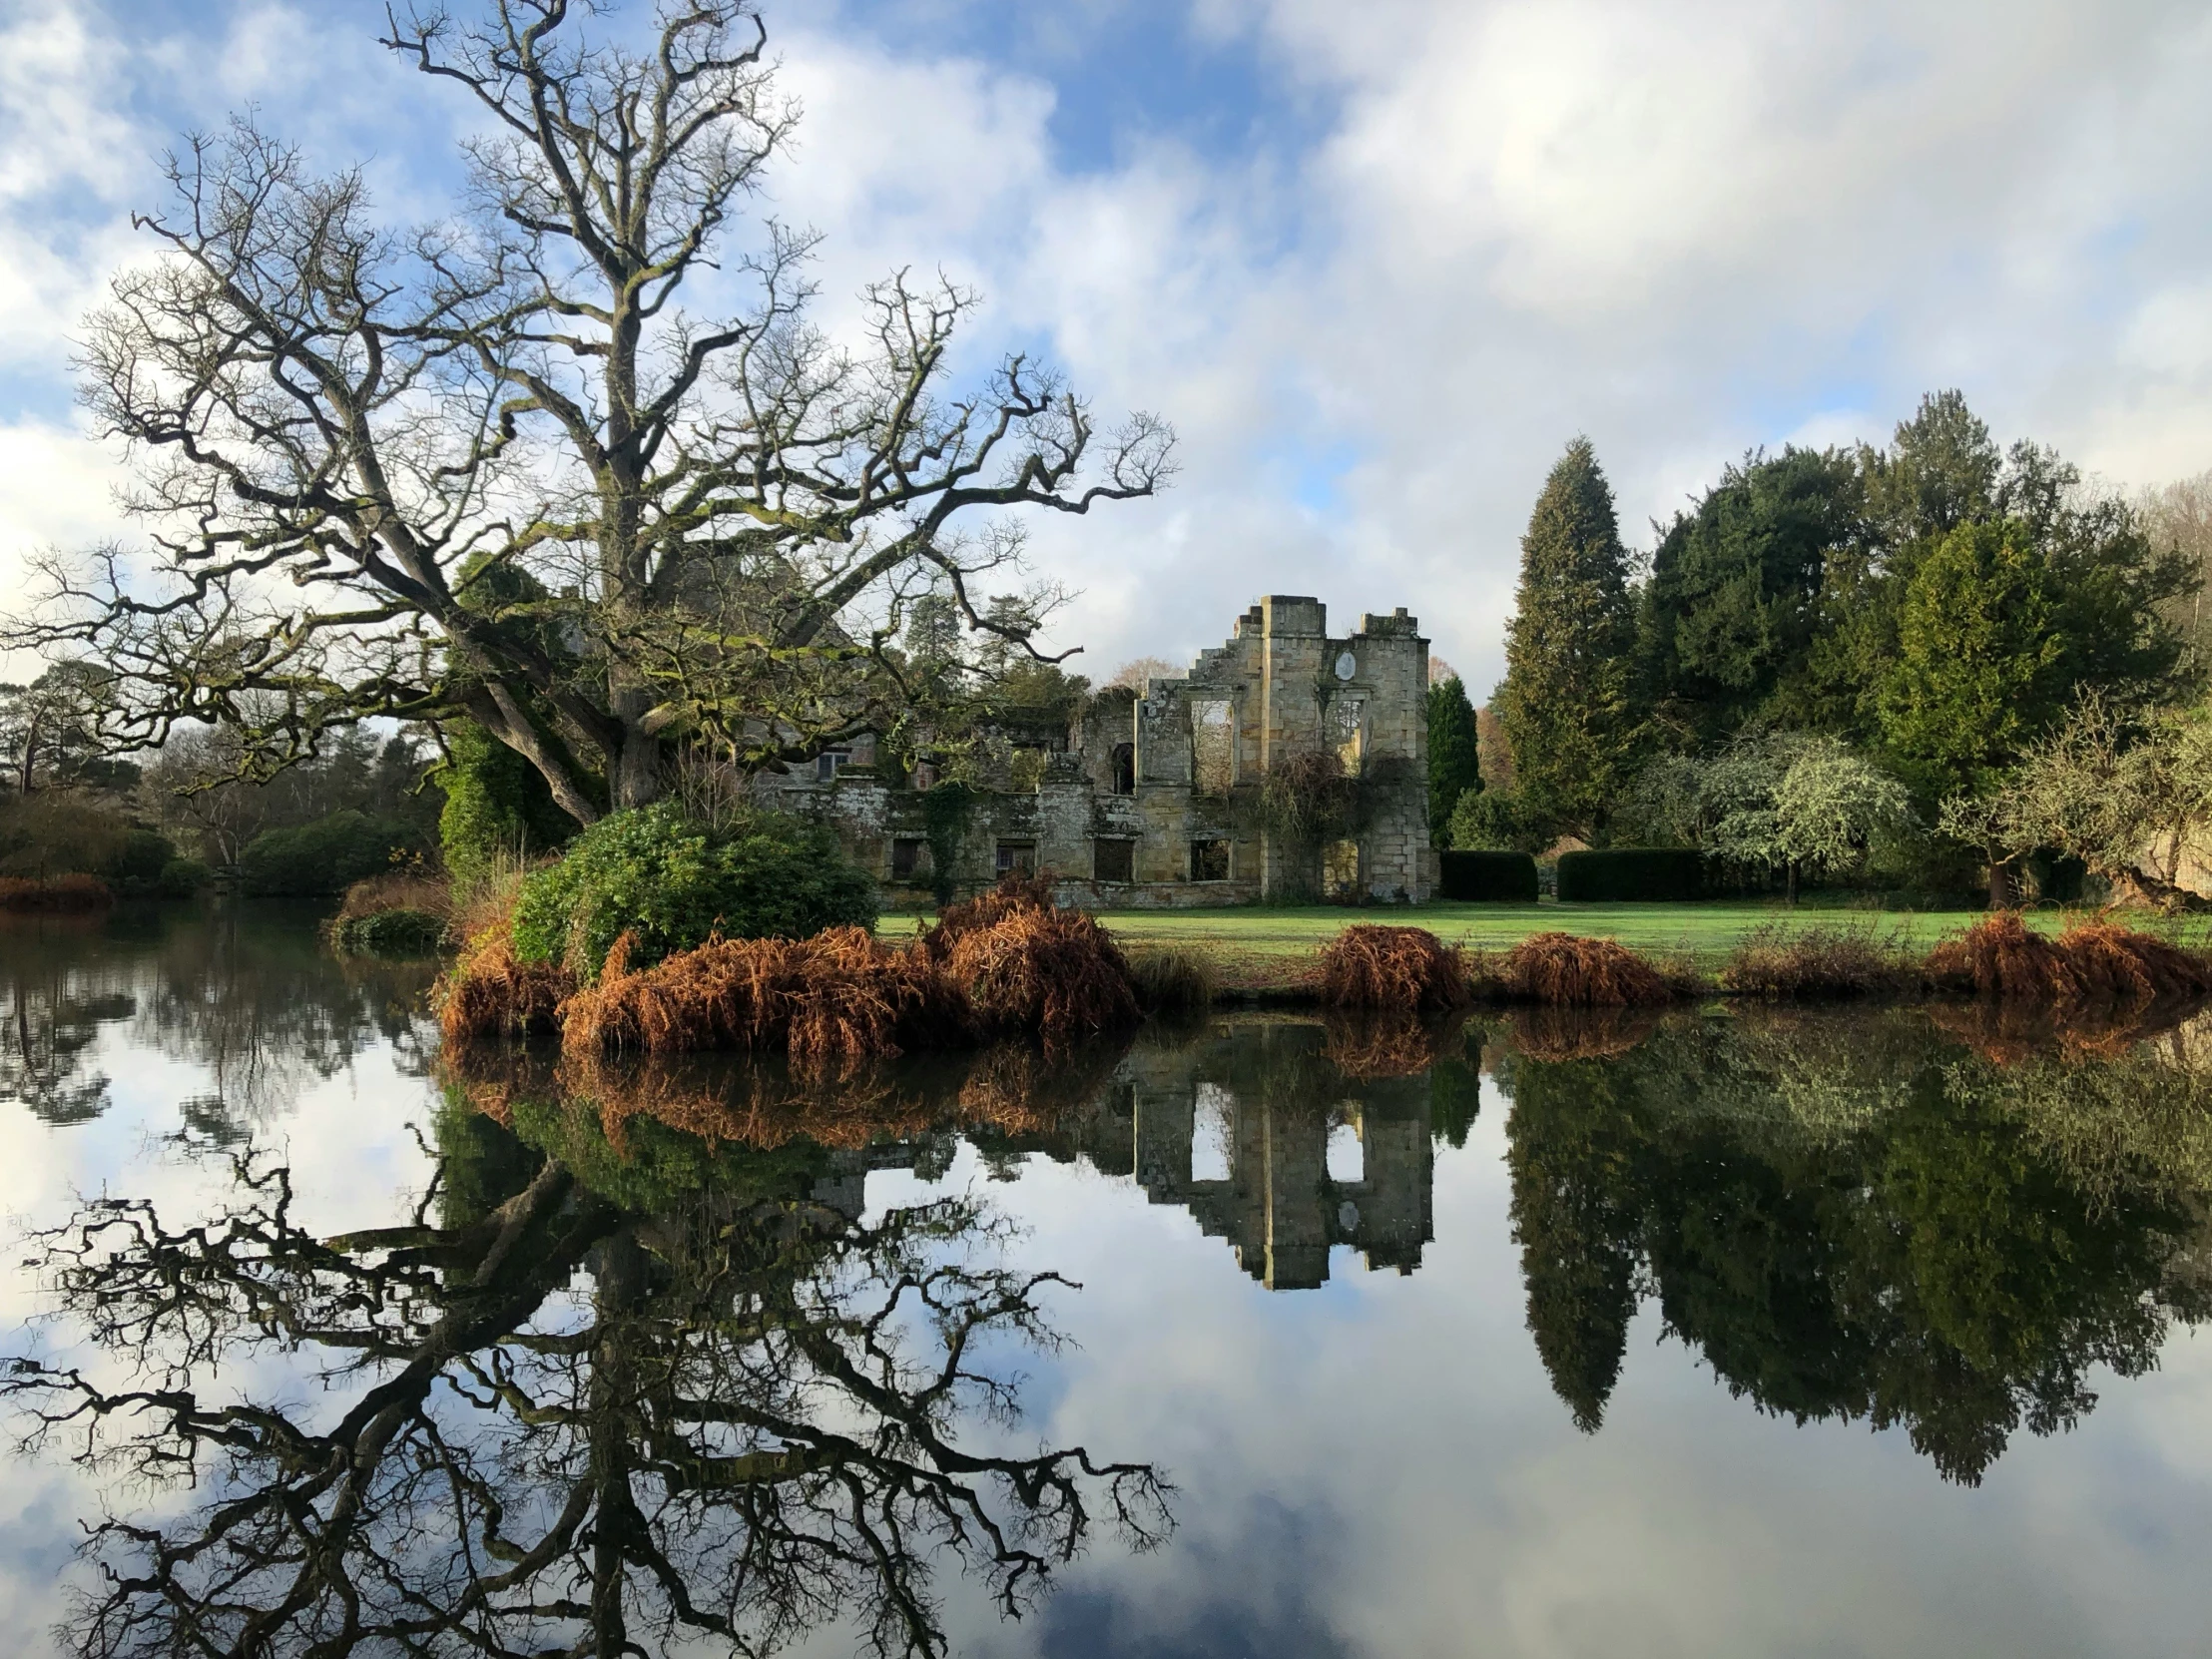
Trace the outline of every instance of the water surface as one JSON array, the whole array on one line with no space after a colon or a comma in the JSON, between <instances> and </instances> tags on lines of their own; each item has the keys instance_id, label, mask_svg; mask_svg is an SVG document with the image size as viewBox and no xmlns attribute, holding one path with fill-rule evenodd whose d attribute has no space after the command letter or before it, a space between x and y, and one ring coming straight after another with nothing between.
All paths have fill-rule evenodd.
<instances>
[{"instance_id":1,"label":"water surface","mask_svg":"<svg viewBox=\"0 0 2212 1659\"><path fill-rule=\"evenodd\" d=\"M1238 1017L1068 1056L1006 1050L826 1080L736 1061L575 1068L548 1054L441 1055L421 1005L428 969L334 962L302 913L183 908L0 931L0 1180L17 1242L4 1288L14 1447L0 1513L0 1610L16 1652L513 1652L943 1651L986 1654L2160 1654L2196 1650L2212 1604L2199 1558L2212 1503L2212 1366L2196 1326L2212 1306L2212 1051L2192 1021L2086 1039L1943 1011L1710 1011L1655 1020L1494 1019L1427 1031Z\"/></svg>"}]
</instances>

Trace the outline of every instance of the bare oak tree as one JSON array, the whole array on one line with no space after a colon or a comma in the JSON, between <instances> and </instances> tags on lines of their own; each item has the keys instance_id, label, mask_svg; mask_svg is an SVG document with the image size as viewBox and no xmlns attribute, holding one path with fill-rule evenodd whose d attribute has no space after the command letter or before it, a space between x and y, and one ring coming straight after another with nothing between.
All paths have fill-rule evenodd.
<instances>
[{"instance_id":1,"label":"bare oak tree","mask_svg":"<svg viewBox=\"0 0 2212 1659\"><path fill-rule=\"evenodd\" d=\"M472 20L423 4L396 11L380 44L479 109L463 208L451 221L403 232L378 220L358 171L318 178L293 150L243 119L169 157L170 207L134 221L159 244L158 258L118 278L83 347L85 397L108 433L131 446L153 556L46 560L49 591L7 643L95 658L119 676L105 737L118 750L160 743L180 720L235 725L258 777L313 754L320 733L370 718L473 719L529 761L577 821L655 798L672 741L703 741L755 768L907 720L915 689L893 642L914 596L949 593L969 628L1029 646L1035 611L992 611L971 590L1018 556L1023 507L1070 513L1155 492L1171 473L1172 433L1143 413L1106 433L1055 371L1013 354L979 385L955 386L948 353L976 295L898 273L865 291L866 338L843 344L810 320L812 234L740 215L794 129L752 0L661 0L639 45L571 0L487 0ZM722 307L702 316L681 301L704 291Z\"/></svg>"}]
</instances>

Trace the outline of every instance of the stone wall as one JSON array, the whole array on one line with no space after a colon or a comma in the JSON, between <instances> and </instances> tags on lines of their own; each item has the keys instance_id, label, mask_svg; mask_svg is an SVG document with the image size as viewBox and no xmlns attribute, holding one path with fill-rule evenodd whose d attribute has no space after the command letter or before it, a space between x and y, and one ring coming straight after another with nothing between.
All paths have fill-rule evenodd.
<instances>
[{"instance_id":1,"label":"stone wall","mask_svg":"<svg viewBox=\"0 0 2212 1659\"><path fill-rule=\"evenodd\" d=\"M1149 680L1140 693L1109 691L1092 698L1061 751L1046 755L1042 781L1034 793L982 792L966 801L949 847L951 887L978 891L1014 864L1052 873L1072 900L1102 907L1193 906L1313 897L1316 849L1275 844L1255 809L1262 778L1290 756L1335 749L1360 778L1368 815L1360 837L1318 860L1343 898L1374 902L1425 902L1438 876L1426 827L1426 642L1405 610L1364 617L1356 634L1332 637L1319 600L1270 595L1239 617L1225 646L1204 650L1186 675ZM937 874L923 794L889 788L870 770L850 769L829 784L799 773L777 781L785 807L833 825L853 853L899 897L931 891ZM1194 752L1194 719L1214 704L1227 706L1227 779L1202 777ZM1127 843L1127 879L1119 877L1119 843Z\"/></svg>"}]
</instances>

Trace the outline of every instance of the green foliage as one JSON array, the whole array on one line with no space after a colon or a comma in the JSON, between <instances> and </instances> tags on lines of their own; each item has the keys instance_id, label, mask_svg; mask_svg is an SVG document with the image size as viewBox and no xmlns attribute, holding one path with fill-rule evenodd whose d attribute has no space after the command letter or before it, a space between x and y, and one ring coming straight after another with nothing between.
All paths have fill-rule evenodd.
<instances>
[{"instance_id":1,"label":"green foliage","mask_svg":"<svg viewBox=\"0 0 2212 1659\"><path fill-rule=\"evenodd\" d=\"M191 857L174 857L162 869L157 890L161 897L189 897L205 889L213 881L213 872L205 862Z\"/></svg>"},{"instance_id":2,"label":"green foliage","mask_svg":"<svg viewBox=\"0 0 2212 1659\"><path fill-rule=\"evenodd\" d=\"M389 866L394 854L410 851L411 836L406 827L347 809L295 828L266 831L247 845L240 861L240 874L247 891L263 895L305 895L335 892Z\"/></svg>"},{"instance_id":3,"label":"green foliage","mask_svg":"<svg viewBox=\"0 0 2212 1659\"><path fill-rule=\"evenodd\" d=\"M1451 815L1463 794L1482 790L1475 713L1457 676L1451 676L1429 686L1426 696L1426 724L1428 783L1428 822L1433 844L1448 845Z\"/></svg>"},{"instance_id":4,"label":"green foliage","mask_svg":"<svg viewBox=\"0 0 2212 1659\"><path fill-rule=\"evenodd\" d=\"M342 918L331 927L331 942L341 953L398 958L414 958L436 954L444 940L446 925L444 918L425 911L395 908Z\"/></svg>"},{"instance_id":5,"label":"green foliage","mask_svg":"<svg viewBox=\"0 0 2212 1659\"><path fill-rule=\"evenodd\" d=\"M1548 825L1531 816L1516 790L1489 789L1461 794L1448 826L1449 845L1458 850L1542 851L1555 838Z\"/></svg>"},{"instance_id":6,"label":"green foliage","mask_svg":"<svg viewBox=\"0 0 2212 1659\"><path fill-rule=\"evenodd\" d=\"M118 892L124 894L157 894L163 890L164 872L178 856L177 848L168 838L151 830L134 828L125 831L118 846L97 872Z\"/></svg>"},{"instance_id":7,"label":"green foliage","mask_svg":"<svg viewBox=\"0 0 2212 1659\"><path fill-rule=\"evenodd\" d=\"M933 785L922 797L924 834L931 853L931 887L939 906L952 902L956 889L955 871L961 847L979 793L962 782L946 782Z\"/></svg>"},{"instance_id":8,"label":"green foliage","mask_svg":"<svg viewBox=\"0 0 2212 1659\"><path fill-rule=\"evenodd\" d=\"M1568 851L1559 857L1557 869L1557 896L1561 902L1688 901L1705 896L1706 874L1704 855L1695 849L1634 847Z\"/></svg>"},{"instance_id":9,"label":"green foliage","mask_svg":"<svg viewBox=\"0 0 2212 1659\"><path fill-rule=\"evenodd\" d=\"M1931 796L1983 791L2055 717L2065 692L2059 671L2063 648L2046 565L2023 522L2008 520L1960 525L1926 554L1905 592L1897 657L1881 681L1880 710L1883 732L1903 768Z\"/></svg>"},{"instance_id":10,"label":"green foliage","mask_svg":"<svg viewBox=\"0 0 2212 1659\"><path fill-rule=\"evenodd\" d=\"M525 877L512 920L514 949L524 961L565 961L586 980L595 979L618 935L632 934L631 964L646 965L712 937L805 937L838 924L872 927L875 916L874 882L846 859L831 830L781 815L748 812L712 829L688 821L673 803L612 814L580 834L559 862Z\"/></svg>"},{"instance_id":11,"label":"green foliage","mask_svg":"<svg viewBox=\"0 0 2212 1659\"><path fill-rule=\"evenodd\" d=\"M579 826L556 806L543 776L518 753L499 742L472 720L457 719L446 722L442 729L449 759L437 775L446 797L438 822L439 842L446 868L457 880L471 880L503 857L524 858L564 845Z\"/></svg>"},{"instance_id":12,"label":"green foliage","mask_svg":"<svg viewBox=\"0 0 2212 1659\"><path fill-rule=\"evenodd\" d=\"M1645 734L1634 700L1635 605L1628 587L1627 556L1619 539L1612 494L1587 439L1576 438L1554 468L1535 506L1525 537L1516 612L1507 629L1507 672L1495 698L1524 818L1594 841L1604 838L1614 804L1630 782Z\"/></svg>"},{"instance_id":13,"label":"green foliage","mask_svg":"<svg viewBox=\"0 0 2212 1659\"><path fill-rule=\"evenodd\" d=\"M1439 896L1447 900L1535 903L1539 897L1539 875L1533 855L1520 851L1494 850L1446 850L1440 854Z\"/></svg>"},{"instance_id":14,"label":"green foliage","mask_svg":"<svg viewBox=\"0 0 2212 1659\"><path fill-rule=\"evenodd\" d=\"M1832 563L1847 563L1860 551L1865 533L1863 481L1852 453L1786 448L1777 458L1755 453L1728 470L1691 512L1679 513L1655 552L1639 618L1640 652L1651 698L1662 721L1698 745L1727 739L1748 723L1803 702L1811 657L1822 628L1824 590Z\"/></svg>"}]
</instances>

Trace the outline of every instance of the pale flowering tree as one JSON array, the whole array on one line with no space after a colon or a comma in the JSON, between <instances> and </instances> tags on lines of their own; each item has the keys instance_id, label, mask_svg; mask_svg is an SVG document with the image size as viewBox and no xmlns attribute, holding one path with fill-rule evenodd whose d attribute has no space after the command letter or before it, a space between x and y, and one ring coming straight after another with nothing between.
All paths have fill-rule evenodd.
<instances>
[{"instance_id":1,"label":"pale flowering tree","mask_svg":"<svg viewBox=\"0 0 2212 1659\"><path fill-rule=\"evenodd\" d=\"M2174 908L2192 901L2179 882L2182 861L2193 837L2212 822L2212 718L2203 711L2163 713L2141 721L2125 720L2101 695L2086 693L2060 726L2028 751L1987 803L1945 804L1949 819L1990 821L1996 837L2016 852L2040 846L2078 858L2123 901Z\"/></svg>"},{"instance_id":2,"label":"pale flowering tree","mask_svg":"<svg viewBox=\"0 0 2212 1659\"><path fill-rule=\"evenodd\" d=\"M1801 877L1844 875L1862 866L1875 847L1908 831L1913 824L1909 794L1899 781L1836 739L1818 734L1770 733L1743 738L1712 757L1661 756L1648 765L1639 781L1630 818L1639 830L1655 837L1699 847L1715 858L1739 864L1783 870L1793 897Z\"/></svg>"}]
</instances>

